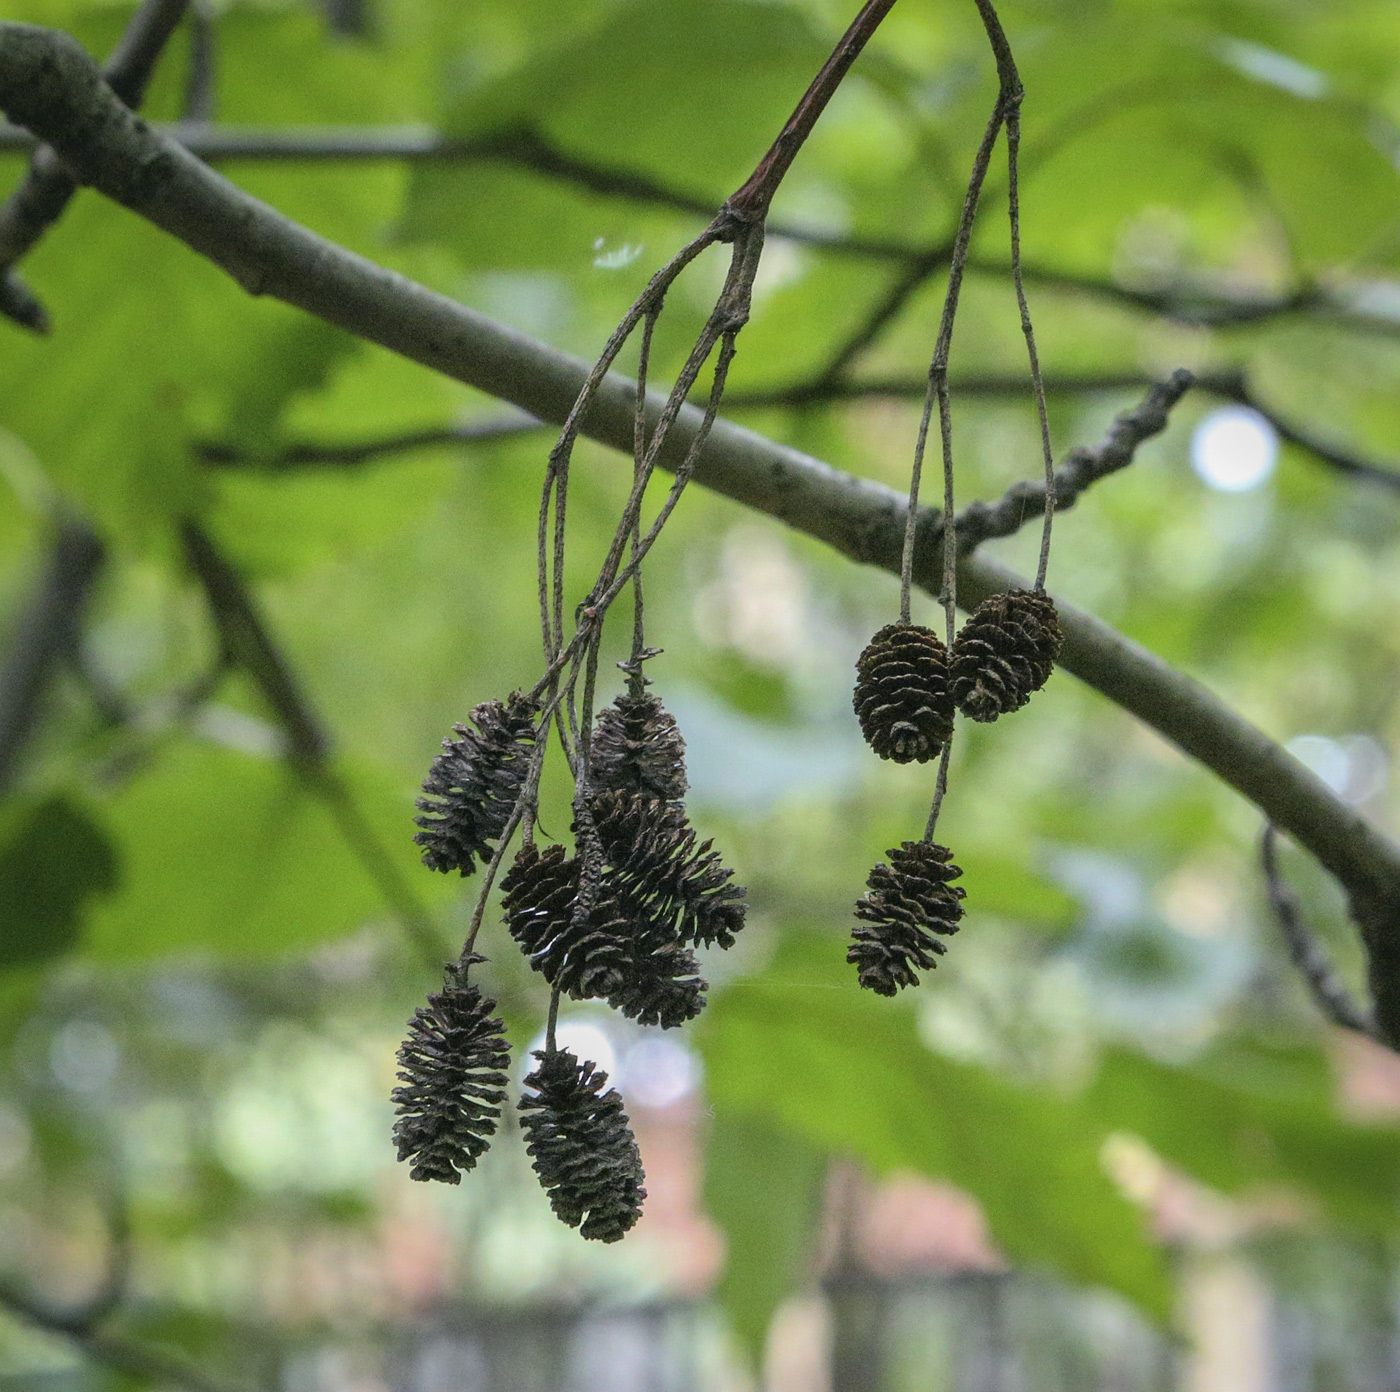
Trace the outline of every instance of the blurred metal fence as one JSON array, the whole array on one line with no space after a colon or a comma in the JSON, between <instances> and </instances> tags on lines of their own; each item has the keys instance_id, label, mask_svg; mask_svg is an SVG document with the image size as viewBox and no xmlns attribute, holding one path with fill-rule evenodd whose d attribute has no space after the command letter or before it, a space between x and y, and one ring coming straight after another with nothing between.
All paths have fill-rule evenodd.
<instances>
[{"instance_id":1,"label":"blurred metal fence","mask_svg":"<svg viewBox=\"0 0 1400 1392\"><path fill-rule=\"evenodd\" d=\"M824 1318L794 1335L822 1345L793 1360L778 1353L774 1392L1173 1392L1174 1361L1167 1341L1120 1302L1019 1274L976 1274L884 1281L864 1277L826 1286ZM384 1382L392 1392L732 1392L740 1386L718 1314L701 1302L662 1302L626 1307L543 1307L506 1311L454 1308L400 1342L389 1358ZM320 1387L295 1386L288 1392L344 1392L344 1386L309 1378ZM813 1370L803 1377L793 1367Z\"/></svg>"}]
</instances>

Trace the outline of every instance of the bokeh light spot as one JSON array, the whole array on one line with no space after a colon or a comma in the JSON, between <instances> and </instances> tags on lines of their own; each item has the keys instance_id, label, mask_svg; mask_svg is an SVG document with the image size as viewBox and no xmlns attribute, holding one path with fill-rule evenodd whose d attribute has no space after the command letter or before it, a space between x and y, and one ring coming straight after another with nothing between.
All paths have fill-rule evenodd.
<instances>
[{"instance_id":1,"label":"bokeh light spot","mask_svg":"<svg viewBox=\"0 0 1400 1392\"><path fill-rule=\"evenodd\" d=\"M1277 462L1278 436L1271 423L1257 411L1239 406L1226 406L1210 412L1197 425L1191 444L1192 463L1197 474L1209 487L1228 492L1243 492L1259 486L1272 476Z\"/></svg>"}]
</instances>

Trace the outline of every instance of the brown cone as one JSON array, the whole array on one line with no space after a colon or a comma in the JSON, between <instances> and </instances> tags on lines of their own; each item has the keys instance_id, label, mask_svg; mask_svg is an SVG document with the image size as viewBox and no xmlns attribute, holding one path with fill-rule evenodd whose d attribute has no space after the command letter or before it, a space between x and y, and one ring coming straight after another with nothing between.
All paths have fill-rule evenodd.
<instances>
[{"instance_id":1,"label":"brown cone","mask_svg":"<svg viewBox=\"0 0 1400 1392\"><path fill-rule=\"evenodd\" d=\"M886 626L877 632L859 658L853 703L865 740L880 757L899 763L926 762L938 756L952 732L955 709L948 687L947 650L932 629L901 622Z\"/></svg>"},{"instance_id":2,"label":"brown cone","mask_svg":"<svg viewBox=\"0 0 1400 1392\"><path fill-rule=\"evenodd\" d=\"M952 861L949 849L933 843L904 841L901 847L888 851L889 864L877 863L869 875L866 894L856 904L857 923L846 961L857 967L861 986L885 996L894 996L900 988L918 984L918 970L931 969L946 949L937 936L957 933L965 890L950 883L963 873Z\"/></svg>"},{"instance_id":3,"label":"brown cone","mask_svg":"<svg viewBox=\"0 0 1400 1392\"><path fill-rule=\"evenodd\" d=\"M980 605L956 636L951 657L951 690L957 705L970 719L985 723L1022 707L1049 678L1063 640L1053 599L1041 591L1014 590L991 596Z\"/></svg>"}]
</instances>

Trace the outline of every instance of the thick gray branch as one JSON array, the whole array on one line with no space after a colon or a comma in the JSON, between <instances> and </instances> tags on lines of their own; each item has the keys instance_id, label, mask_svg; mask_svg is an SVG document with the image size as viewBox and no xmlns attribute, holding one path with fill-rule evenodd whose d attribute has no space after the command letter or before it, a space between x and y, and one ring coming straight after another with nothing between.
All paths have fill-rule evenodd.
<instances>
[{"instance_id":1,"label":"thick gray branch","mask_svg":"<svg viewBox=\"0 0 1400 1392\"><path fill-rule=\"evenodd\" d=\"M253 293L267 293L549 421L563 421L587 375L587 365L323 240L242 191L120 106L80 47L65 35L5 22L0 25L0 108L56 147L78 176L211 258ZM1342 882L1367 930L1373 963L1384 961L1378 992L1378 1017L1389 1038L1400 1038L1400 929L1391 906L1400 904L1400 849L1343 803L1313 773L1198 683L1087 613L1060 603L1066 636L1062 666L1150 725L1253 802ZM695 481L825 542L852 559L898 573L904 518L904 501L885 486L854 477L730 422L719 421L700 455ZM624 378L607 379L583 425L586 435L630 454L633 443L633 387ZM959 570L960 593L970 605L1022 581L986 556L972 555ZM930 509L916 560L916 580L932 592L939 587L938 514ZM670 435L665 458L673 464L682 457L700 424L701 412L687 409Z\"/></svg>"}]
</instances>

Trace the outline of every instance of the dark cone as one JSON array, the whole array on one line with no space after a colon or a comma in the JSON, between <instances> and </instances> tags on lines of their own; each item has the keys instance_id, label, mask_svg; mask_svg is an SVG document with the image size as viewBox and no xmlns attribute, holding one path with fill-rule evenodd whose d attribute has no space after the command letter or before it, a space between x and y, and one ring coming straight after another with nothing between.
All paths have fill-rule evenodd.
<instances>
[{"instance_id":1,"label":"dark cone","mask_svg":"<svg viewBox=\"0 0 1400 1392\"><path fill-rule=\"evenodd\" d=\"M511 934L546 981L574 999L606 998L623 984L630 954L628 929L599 911L605 906L595 902L594 911L576 923L574 911L579 889L580 862L560 845L551 845L541 852L535 844L522 845L502 883L504 919Z\"/></svg>"},{"instance_id":2,"label":"dark cone","mask_svg":"<svg viewBox=\"0 0 1400 1392\"><path fill-rule=\"evenodd\" d=\"M726 867L710 841L699 842L682 806L634 794L615 792L596 796L590 807L608 870L607 881L646 901L656 915L675 918L675 935L684 945L731 947L746 918L745 889L732 883L733 872Z\"/></svg>"},{"instance_id":3,"label":"dark cone","mask_svg":"<svg viewBox=\"0 0 1400 1392\"><path fill-rule=\"evenodd\" d=\"M861 986L886 996L894 996L900 988L918 984L917 971L931 969L947 948L936 936L957 933L965 890L950 883L962 875L946 847L922 841L905 843L888 853L890 864L877 863L869 875L866 894L856 904L857 923L846 960L857 967Z\"/></svg>"},{"instance_id":4,"label":"dark cone","mask_svg":"<svg viewBox=\"0 0 1400 1392\"><path fill-rule=\"evenodd\" d=\"M520 1100L521 1124L536 1174L549 1196L552 1211L568 1226L579 1228L582 1237L609 1243L621 1239L637 1222L646 1194L640 1155L619 1095L614 1089L601 1091L608 1077L591 1062L580 1063L569 1051L535 1052L538 1065L525 1081L526 1092Z\"/></svg>"},{"instance_id":5,"label":"dark cone","mask_svg":"<svg viewBox=\"0 0 1400 1392\"><path fill-rule=\"evenodd\" d=\"M948 687L947 654L943 642L927 627L901 623L888 625L877 632L859 658L853 703L865 740L880 757L900 763L926 762L936 757L952 734L955 709Z\"/></svg>"},{"instance_id":6,"label":"dark cone","mask_svg":"<svg viewBox=\"0 0 1400 1392\"><path fill-rule=\"evenodd\" d=\"M494 848L489 844L503 834L527 773L535 736L534 721L538 708L532 699L518 692L512 695L508 704L492 700L476 707L470 717L475 730L460 724L453 726L458 738L443 740L443 752L433 760L417 806L421 814L414 820L421 829L413 838L423 849L422 862L431 869L447 873L457 870L465 877L474 871L477 859L488 861Z\"/></svg>"},{"instance_id":7,"label":"dark cone","mask_svg":"<svg viewBox=\"0 0 1400 1392\"><path fill-rule=\"evenodd\" d=\"M686 746L675 721L656 697L645 691L636 694L624 693L598 715L591 746L590 769L592 786L599 791L626 791L665 801L677 801L684 797L687 787L684 758Z\"/></svg>"},{"instance_id":8,"label":"dark cone","mask_svg":"<svg viewBox=\"0 0 1400 1392\"><path fill-rule=\"evenodd\" d=\"M541 852L535 845L523 845L502 884L504 913L508 929L545 980L574 999L602 999L641 1024L671 1028L694 1018L703 1007L706 982L699 977L695 957L676 939L675 914L664 904L651 903L605 869L590 911L581 917L576 913L580 878L580 861L556 844Z\"/></svg>"},{"instance_id":9,"label":"dark cone","mask_svg":"<svg viewBox=\"0 0 1400 1392\"><path fill-rule=\"evenodd\" d=\"M991 596L980 605L956 636L951 657L951 690L958 706L969 718L984 723L1021 708L1050 677L1063 640L1053 599L1041 591L1014 590Z\"/></svg>"},{"instance_id":10,"label":"dark cone","mask_svg":"<svg viewBox=\"0 0 1400 1392\"><path fill-rule=\"evenodd\" d=\"M393 1133L399 1160L412 1160L411 1178L457 1184L461 1174L473 1169L495 1131L505 1093L509 1055L501 1020L490 1016L496 1004L465 980L465 967L449 966L443 991L431 995L410 1021L408 1036L398 1052L400 1085L391 1094L398 1114Z\"/></svg>"}]
</instances>

